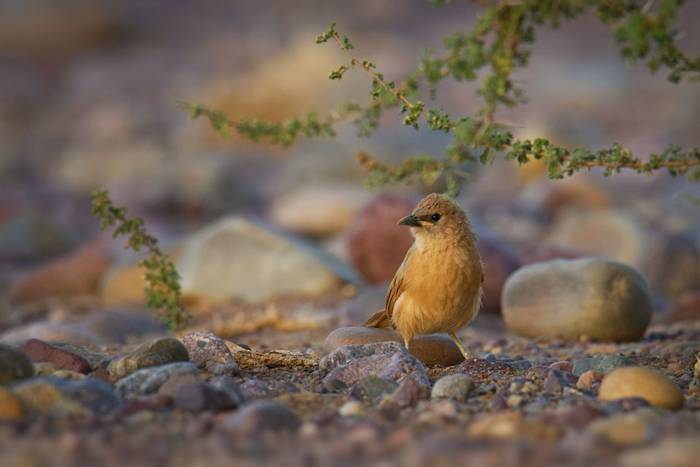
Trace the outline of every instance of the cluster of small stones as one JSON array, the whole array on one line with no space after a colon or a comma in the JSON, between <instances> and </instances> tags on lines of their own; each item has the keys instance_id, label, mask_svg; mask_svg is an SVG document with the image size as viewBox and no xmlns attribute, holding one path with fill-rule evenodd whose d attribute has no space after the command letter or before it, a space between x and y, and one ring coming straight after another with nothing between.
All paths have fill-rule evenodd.
<instances>
[{"instance_id":1,"label":"cluster of small stones","mask_svg":"<svg viewBox=\"0 0 700 467\"><path fill-rule=\"evenodd\" d=\"M100 442L97 433L80 432L80 426L97 426L115 440L107 450L120 449L120 459L140 458L150 447L138 438L144 436L185 459L201 453L195 445L173 442L179 435L189 439L207 436L209 449L231 452L243 458L285 461L281 453L288 453L290 465L304 465L302 453L325 460L347 456L362 460L390 454L399 462L408 452L427 463L438 459L451 449L457 459L468 454L462 440L517 441L520 446L546 446L532 459L548 459L565 436L581 449L604 440L594 454L625 463L625 449L674 442L685 449L687 434L700 434L700 420L692 412L700 406L700 369L694 366L700 330L677 333L629 344L568 343L537 344L523 339L501 339L481 345L479 356L448 365L426 364L397 341L337 346L320 358L316 354L275 351L255 351L222 339L207 331L193 331L179 338L165 337L129 349L118 355L32 339L17 347L0 345L0 426L10 426L14 447L6 451L7 441L0 441L0 461L22 454L27 433L77 432L85 446ZM30 455L49 464L66 465L76 458L53 458L48 455L53 437L46 437ZM505 453L490 449L484 465L496 465ZM218 432L232 444L225 447L219 444ZM245 440L257 439L255 447L245 447ZM449 427L465 427L457 433ZM654 358L649 350L656 345Z\"/></svg>"}]
</instances>

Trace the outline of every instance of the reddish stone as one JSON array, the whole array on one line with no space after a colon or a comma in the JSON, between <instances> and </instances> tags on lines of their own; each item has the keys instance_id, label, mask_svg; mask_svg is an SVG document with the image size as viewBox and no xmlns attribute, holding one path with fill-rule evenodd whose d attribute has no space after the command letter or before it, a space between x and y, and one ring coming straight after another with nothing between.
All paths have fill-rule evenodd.
<instances>
[{"instance_id":1,"label":"reddish stone","mask_svg":"<svg viewBox=\"0 0 700 467\"><path fill-rule=\"evenodd\" d=\"M86 295L96 295L101 276L111 264L108 255L99 243L90 243L64 257L59 258L40 266L12 283L8 292L8 297L11 303L20 304L53 297L68 297Z\"/></svg>"},{"instance_id":2,"label":"reddish stone","mask_svg":"<svg viewBox=\"0 0 700 467\"><path fill-rule=\"evenodd\" d=\"M69 370L85 374L91 372L91 367L87 360L80 356L37 339L30 339L21 346L21 351L26 355L34 362L49 362L57 369Z\"/></svg>"},{"instance_id":3,"label":"reddish stone","mask_svg":"<svg viewBox=\"0 0 700 467\"><path fill-rule=\"evenodd\" d=\"M348 240L348 251L351 263L368 283L380 283L392 279L413 241L412 237L408 228L397 225L398 220L410 213L421 198L416 195L389 193L384 193L375 198L364 207L358 216L356 222L352 228Z\"/></svg>"}]
</instances>

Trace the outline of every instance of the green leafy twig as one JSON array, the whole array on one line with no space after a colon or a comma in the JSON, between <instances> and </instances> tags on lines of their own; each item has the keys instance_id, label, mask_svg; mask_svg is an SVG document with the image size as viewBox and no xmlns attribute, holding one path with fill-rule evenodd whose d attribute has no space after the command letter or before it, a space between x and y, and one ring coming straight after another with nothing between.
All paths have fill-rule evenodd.
<instances>
[{"instance_id":1,"label":"green leafy twig","mask_svg":"<svg viewBox=\"0 0 700 467\"><path fill-rule=\"evenodd\" d=\"M484 9L469 33L458 32L445 37L445 53L439 56L425 51L416 69L399 84L385 78L373 62L359 58L351 51L355 48L348 38L338 32L334 23L315 39L317 43L335 42L348 57L349 61L330 73L329 78L338 81L352 68L362 68L371 78L370 101L364 104L349 103L316 124L304 125L304 119L281 124L253 121L251 125L228 122L223 115L201 107L192 108L193 116L206 115L215 128L220 128L222 123L255 140L267 136L272 143L287 144L301 134L314 136L318 134L332 136L334 124L353 118L360 136L368 136L378 127L384 110L400 106L404 123L417 129L424 121L431 130L452 134L452 142L441 159L430 155L413 156L394 166L382 164L363 153L360 163L369 171L369 184L397 183L419 177L425 180L434 180L437 174L446 174L448 186L455 187L463 164L474 161L488 163L499 153L522 164L539 159L544 161L550 177L559 178L600 166L607 176L627 168L643 174L666 168L671 175L691 173L691 179L700 169L700 148L684 149L671 144L662 152L642 159L620 144L601 150L563 147L543 138L518 140L494 117L499 106L513 106L525 101L525 91L518 87L512 77L515 70L527 65L530 55L527 45L535 41L535 29L544 23L557 28L562 22L590 12L612 28L624 58L634 61L644 61L652 72L662 69L669 70L668 80L675 83L685 79L691 81L700 79L700 58L689 58L676 45L675 23L682 0L559 0L555 2L536 0L482 2ZM440 109L427 107L418 97L421 82L427 83L431 98L435 97L439 82L449 77L457 81L480 81L477 92L484 101L473 117L451 117ZM446 1L434 0L437 5Z\"/></svg>"},{"instance_id":2,"label":"green leafy twig","mask_svg":"<svg viewBox=\"0 0 700 467\"><path fill-rule=\"evenodd\" d=\"M111 227L116 227L113 232L113 237L127 236L126 247L138 253L145 250L149 256L139 262L139 266L144 268L146 281L145 292L148 307L160 310L162 321L172 330L180 329L191 319L191 315L183 305L181 299L181 288L178 274L172 261L163 253L158 245L158 240L147 232L142 218L127 218L127 208L114 206L107 192L99 190L92 193L92 214L100 220L100 228L104 230Z\"/></svg>"}]
</instances>

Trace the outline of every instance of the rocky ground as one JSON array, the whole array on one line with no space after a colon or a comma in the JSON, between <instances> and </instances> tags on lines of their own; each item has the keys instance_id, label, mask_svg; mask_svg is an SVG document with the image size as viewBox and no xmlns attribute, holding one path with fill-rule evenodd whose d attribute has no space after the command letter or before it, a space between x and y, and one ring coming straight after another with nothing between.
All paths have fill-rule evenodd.
<instances>
[{"instance_id":1,"label":"rocky ground","mask_svg":"<svg viewBox=\"0 0 700 467\"><path fill-rule=\"evenodd\" d=\"M225 341L206 331L188 332L178 337L150 339L140 346L95 348L30 340L17 350L4 344L0 349L0 415L3 419L0 456L3 465L195 465L201 464L282 465L355 465L359 462L375 465L564 465L697 465L700 397L700 365L696 366L700 329L697 323L653 325L641 341L617 344L547 340L540 342L508 335L497 317L484 316L462 334L475 358L452 366L424 365L394 342L341 347L326 355L319 345L282 346L291 340L318 342L328 330L301 331L282 336L272 332ZM621 374L617 367L645 367L656 372L637 370Z\"/></svg>"},{"instance_id":2,"label":"rocky ground","mask_svg":"<svg viewBox=\"0 0 700 467\"><path fill-rule=\"evenodd\" d=\"M315 36L333 20L392 80L413 67L416 52L472 18L477 6L456 3L439 10L421 0L359 0L349 5L311 0L285 2L152 1L27 0L0 3L0 316L0 466L263 465L685 466L700 465L700 230L697 207L698 185L662 174L648 177L627 173L605 178L595 171L552 182L540 164L468 166L467 182L457 201L467 210L477 231L486 273L481 314L458 334L473 357L465 361L447 336L420 336L405 350L395 332L358 327L382 305L388 284L413 238L397 223L426 192L444 190L444 182L371 191L360 185L364 175L351 156L363 148L390 162L421 152L441 154L447 141L434 133L410 131L391 121L371 139L357 139L349 127L340 127L336 140L302 142L285 151L232 138L223 140L176 108L175 99L199 101L238 117L281 118L328 108L349 97L366 98L368 82L349 73L341 85L324 78L342 62L340 52L313 44ZM526 86L531 103L503 113L520 137L547 136L562 144L603 147L618 141L645 155L668 145L698 146L697 122L700 117L696 84L672 85L620 60L609 32L592 18L582 18L561 31L539 30L530 67L516 78ZM89 191L107 188L115 202L142 218L175 263L182 278L184 302L194 318L185 329L171 334L144 305L144 280L137 256L100 229L89 211ZM469 88L444 86L438 100L450 112L469 115L478 104ZM694 54L698 4L686 1L680 23L683 48Z\"/></svg>"}]
</instances>

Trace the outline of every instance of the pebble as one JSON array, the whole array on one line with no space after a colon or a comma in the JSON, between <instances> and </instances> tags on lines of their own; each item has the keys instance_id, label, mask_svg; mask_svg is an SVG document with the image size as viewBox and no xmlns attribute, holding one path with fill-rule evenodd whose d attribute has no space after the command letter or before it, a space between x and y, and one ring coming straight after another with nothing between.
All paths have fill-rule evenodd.
<instances>
[{"instance_id":1,"label":"pebble","mask_svg":"<svg viewBox=\"0 0 700 467\"><path fill-rule=\"evenodd\" d=\"M24 415L24 410L19 400L12 392L0 386L0 422L5 421L17 421L23 419Z\"/></svg>"},{"instance_id":2,"label":"pebble","mask_svg":"<svg viewBox=\"0 0 700 467\"><path fill-rule=\"evenodd\" d=\"M599 390L599 400L610 401L628 398L641 398L646 400L652 405L672 410L679 410L684 404L683 394L676 384L670 379L655 371L642 367L627 367L617 369L605 376Z\"/></svg>"},{"instance_id":3,"label":"pebble","mask_svg":"<svg viewBox=\"0 0 700 467\"><path fill-rule=\"evenodd\" d=\"M295 432L301 427L301 419L292 411L284 405L274 401L265 400L263 401L255 401L245 405L222 421L222 426L238 435L245 436L250 436L259 434L270 431L279 432L285 431L290 432Z\"/></svg>"},{"instance_id":4,"label":"pebble","mask_svg":"<svg viewBox=\"0 0 700 467\"><path fill-rule=\"evenodd\" d=\"M227 374L232 375L236 375L240 373L240 369L233 355L226 344L225 341L209 331L194 331L184 335L181 339L182 343L189 353L190 360L199 366L200 368L205 369L211 373L217 375Z\"/></svg>"},{"instance_id":5,"label":"pebble","mask_svg":"<svg viewBox=\"0 0 700 467\"><path fill-rule=\"evenodd\" d=\"M222 375L212 378L209 382L214 388L227 394L229 398L237 407L244 403L245 399L242 389L230 375Z\"/></svg>"},{"instance_id":6,"label":"pebble","mask_svg":"<svg viewBox=\"0 0 700 467\"><path fill-rule=\"evenodd\" d=\"M219 220L207 226L186 241L182 256L176 265L181 277L183 292L204 298L225 300L236 299L251 303L256 303L286 295L317 296L333 290L345 282L358 282L353 270L318 248L238 216L231 216Z\"/></svg>"},{"instance_id":7,"label":"pebble","mask_svg":"<svg viewBox=\"0 0 700 467\"><path fill-rule=\"evenodd\" d=\"M608 441L620 445L630 445L639 444L650 441L654 433L654 427L659 418L659 414L653 410L648 408L643 408L631 412L615 415L609 418L599 419L591 423L588 427L589 431L603 437Z\"/></svg>"},{"instance_id":8,"label":"pebble","mask_svg":"<svg viewBox=\"0 0 700 467\"><path fill-rule=\"evenodd\" d=\"M189 361L189 355L187 350L181 342L175 338L165 337L157 340L151 343L142 345L126 356L111 362L107 369L110 375L113 380L118 380L136 371L144 368L158 366L176 362L185 362Z\"/></svg>"},{"instance_id":9,"label":"pebble","mask_svg":"<svg viewBox=\"0 0 700 467\"><path fill-rule=\"evenodd\" d=\"M465 402L473 389L474 385L472 378L464 374L454 374L445 376L436 381L431 392L431 399L439 400L442 399L451 399L461 402Z\"/></svg>"},{"instance_id":10,"label":"pebble","mask_svg":"<svg viewBox=\"0 0 700 467\"><path fill-rule=\"evenodd\" d=\"M602 381L604 374L591 370L587 370L580 375L576 383L576 388L584 390L590 390L595 383Z\"/></svg>"},{"instance_id":11,"label":"pebble","mask_svg":"<svg viewBox=\"0 0 700 467\"><path fill-rule=\"evenodd\" d=\"M394 344L401 349L392 353L380 353L350 360L346 363L335 366L323 379L324 386L331 391L341 390L352 386L364 377L371 374L380 377L398 381L413 372L422 385L430 385L425 367L399 344ZM335 353L342 352L348 347L366 347L364 346L347 346L336 349ZM369 347L387 346L387 343L365 345ZM350 349L351 354L357 349Z\"/></svg>"},{"instance_id":12,"label":"pebble","mask_svg":"<svg viewBox=\"0 0 700 467\"><path fill-rule=\"evenodd\" d=\"M134 372L116 382L115 387L120 396L125 398L136 397L152 394L158 391L169 379L178 375L187 374L199 375L199 370L196 365L190 362L177 362L159 366L145 368Z\"/></svg>"},{"instance_id":13,"label":"pebble","mask_svg":"<svg viewBox=\"0 0 700 467\"><path fill-rule=\"evenodd\" d=\"M375 375L368 375L360 380L352 386L348 394L348 397L373 404L375 404L380 401L383 397L390 394L397 389L398 385L396 382L390 379L382 378Z\"/></svg>"},{"instance_id":14,"label":"pebble","mask_svg":"<svg viewBox=\"0 0 700 467\"><path fill-rule=\"evenodd\" d=\"M245 400L261 399L273 397L278 394L268 383L262 380L253 378L254 379L246 379L240 386L240 390Z\"/></svg>"},{"instance_id":15,"label":"pebble","mask_svg":"<svg viewBox=\"0 0 700 467\"><path fill-rule=\"evenodd\" d=\"M619 464L623 467L657 467L661 466L676 467L688 467L697 466L700 458L700 446L696 435L687 435L683 437L671 437L664 439L657 443L647 446L632 450L625 451L619 458Z\"/></svg>"},{"instance_id":16,"label":"pebble","mask_svg":"<svg viewBox=\"0 0 700 467\"><path fill-rule=\"evenodd\" d=\"M506 283L503 294L503 314L506 324L511 331L529 338L557 338L576 341L584 337L593 340L618 341L632 341L641 339L651 319L652 307L649 292L644 278L632 267L602 258L584 258L573 260L558 260L536 263L523 267L510 276Z\"/></svg>"},{"instance_id":17,"label":"pebble","mask_svg":"<svg viewBox=\"0 0 700 467\"><path fill-rule=\"evenodd\" d=\"M92 378L87 378L79 380L68 380L52 377L39 377L20 383L13 388L13 392L29 410L40 415L57 416L87 416L91 414L105 415L118 409L123 405L110 385L102 381Z\"/></svg>"},{"instance_id":18,"label":"pebble","mask_svg":"<svg viewBox=\"0 0 700 467\"><path fill-rule=\"evenodd\" d=\"M339 409L338 412L341 416L346 417L365 417L367 414L367 410L364 405L360 402L355 400L345 402Z\"/></svg>"},{"instance_id":19,"label":"pebble","mask_svg":"<svg viewBox=\"0 0 700 467\"><path fill-rule=\"evenodd\" d=\"M403 409L417 405L420 401L430 399L431 389L429 381L420 373L415 371L402 378L397 388L390 394L382 399L377 407L381 410L386 410L398 412Z\"/></svg>"},{"instance_id":20,"label":"pebble","mask_svg":"<svg viewBox=\"0 0 700 467\"><path fill-rule=\"evenodd\" d=\"M174 401L176 407L193 412L208 410L216 412L232 409L236 407L236 403L230 398L226 392L221 391L206 383L202 382L194 382L180 385L175 392Z\"/></svg>"},{"instance_id":21,"label":"pebble","mask_svg":"<svg viewBox=\"0 0 700 467\"><path fill-rule=\"evenodd\" d=\"M461 363L464 359L456 344L445 334L420 335L413 339L409 345L409 351L426 365L431 366L435 365L450 366ZM334 350L342 346L367 344L379 342L396 342L402 345L403 341L397 332L391 329L370 328L358 326L359 327L344 327L336 329L327 336L325 344L330 350Z\"/></svg>"},{"instance_id":22,"label":"pebble","mask_svg":"<svg viewBox=\"0 0 700 467\"><path fill-rule=\"evenodd\" d=\"M89 410L81 404L68 398L53 382L50 377L40 377L31 379L18 384L13 388L13 392L21 401L23 406L33 413L55 417L72 416L84 417L90 414Z\"/></svg>"},{"instance_id":23,"label":"pebble","mask_svg":"<svg viewBox=\"0 0 700 467\"><path fill-rule=\"evenodd\" d=\"M11 346L0 343L0 385L5 385L31 377L34 373L34 368L30 360L20 351Z\"/></svg>"},{"instance_id":24,"label":"pebble","mask_svg":"<svg viewBox=\"0 0 700 467\"><path fill-rule=\"evenodd\" d=\"M57 369L68 370L85 374L89 373L92 369L88 361L82 357L68 351L52 345L38 339L31 339L22 344L21 351L34 362L46 362L50 363Z\"/></svg>"},{"instance_id":25,"label":"pebble","mask_svg":"<svg viewBox=\"0 0 700 467\"><path fill-rule=\"evenodd\" d=\"M504 410L496 412L484 414L478 417L469 427L467 431L469 437L476 439L518 439L551 440L556 439L561 435L559 427L533 420L526 419L521 412L513 410Z\"/></svg>"}]
</instances>

